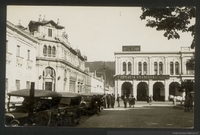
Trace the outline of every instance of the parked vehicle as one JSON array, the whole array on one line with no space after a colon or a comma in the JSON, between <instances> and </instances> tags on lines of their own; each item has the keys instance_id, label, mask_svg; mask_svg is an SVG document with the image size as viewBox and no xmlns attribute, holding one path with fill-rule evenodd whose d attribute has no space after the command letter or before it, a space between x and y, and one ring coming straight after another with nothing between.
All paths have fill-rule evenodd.
<instances>
[{"instance_id":1,"label":"parked vehicle","mask_svg":"<svg viewBox=\"0 0 200 135\"><path fill-rule=\"evenodd\" d=\"M79 124L79 122L81 118L81 110L79 105L81 100L81 95L77 93L63 92L59 92L62 96L60 101L59 103L58 110L57 125L60 126L65 126L70 125Z\"/></svg>"},{"instance_id":2,"label":"parked vehicle","mask_svg":"<svg viewBox=\"0 0 200 135\"><path fill-rule=\"evenodd\" d=\"M5 125L8 126L48 126L50 123L52 119L53 114L57 107L60 100L61 94L52 91L42 90L34 90L34 94L32 98L30 95L30 89L23 89L21 90L13 91L9 93L8 94L9 98L8 100L7 109L8 109L5 114ZM22 102L11 102L11 99L16 97L24 99L23 100Z\"/></svg>"},{"instance_id":3,"label":"parked vehicle","mask_svg":"<svg viewBox=\"0 0 200 135\"><path fill-rule=\"evenodd\" d=\"M84 115L92 115L96 113L99 113L101 108L102 105L103 107L103 103L101 99L103 95L102 93L96 93L92 92L94 93L80 93L82 97L81 104L80 102L81 113Z\"/></svg>"}]
</instances>

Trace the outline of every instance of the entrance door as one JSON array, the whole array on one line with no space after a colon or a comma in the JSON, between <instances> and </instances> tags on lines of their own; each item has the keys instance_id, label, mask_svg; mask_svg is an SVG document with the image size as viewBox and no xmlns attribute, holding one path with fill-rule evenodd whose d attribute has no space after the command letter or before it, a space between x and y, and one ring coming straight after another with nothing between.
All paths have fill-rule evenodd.
<instances>
[{"instance_id":1,"label":"entrance door","mask_svg":"<svg viewBox=\"0 0 200 135\"><path fill-rule=\"evenodd\" d=\"M156 101L165 101L165 91L164 84L161 82L156 82L153 86L153 100Z\"/></svg>"},{"instance_id":2,"label":"entrance door","mask_svg":"<svg viewBox=\"0 0 200 135\"><path fill-rule=\"evenodd\" d=\"M129 97L130 94L133 95L133 90L132 92L133 88L132 89L133 85L129 82L124 82L122 85L122 96L125 96L126 94L126 97Z\"/></svg>"},{"instance_id":3,"label":"entrance door","mask_svg":"<svg viewBox=\"0 0 200 135\"><path fill-rule=\"evenodd\" d=\"M137 86L137 100L140 101L146 101L147 100L148 92L149 94L148 84L145 82L140 82Z\"/></svg>"},{"instance_id":4,"label":"entrance door","mask_svg":"<svg viewBox=\"0 0 200 135\"><path fill-rule=\"evenodd\" d=\"M45 82L45 90L49 90L52 91L52 82Z\"/></svg>"}]
</instances>

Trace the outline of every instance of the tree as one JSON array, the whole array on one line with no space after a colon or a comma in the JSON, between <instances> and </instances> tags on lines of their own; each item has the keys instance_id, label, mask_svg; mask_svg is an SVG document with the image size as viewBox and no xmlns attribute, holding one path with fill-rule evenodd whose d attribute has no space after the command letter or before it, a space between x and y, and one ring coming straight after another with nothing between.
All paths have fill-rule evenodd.
<instances>
[{"instance_id":1,"label":"tree","mask_svg":"<svg viewBox=\"0 0 200 135\"><path fill-rule=\"evenodd\" d=\"M178 39L180 38L179 31L184 32L191 32L191 36L193 37L193 40L191 44L191 48L194 48L195 46L195 23L193 24L191 24L192 19L196 17L196 8L192 6L193 7L170 7L160 8L156 7L154 8L142 7L142 11L143 11L142 15L140 16L141 20L146 20L147 22L146 26L149 27L156 28L157 31L165 31L163 36L168 38L168 40L173 39Z\"/></svg>"}]
</instances>

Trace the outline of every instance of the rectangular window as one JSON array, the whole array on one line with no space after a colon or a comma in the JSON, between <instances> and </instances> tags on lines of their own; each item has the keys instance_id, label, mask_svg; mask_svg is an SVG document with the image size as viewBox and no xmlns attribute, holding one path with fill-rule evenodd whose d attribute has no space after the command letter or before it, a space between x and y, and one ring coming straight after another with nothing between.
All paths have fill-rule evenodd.
<instances>
[{"instance_id":1,"label":"rectangular window","mask_svg":"<svg viewBox=\"0 0 200 135\"><path fill-rule=\"evenodd\" d=\"M30 81L26 81L26 88L28 89L32 88L30 86Z\"/></svg>"},{"instance_id":2,"label":"rectangular window","mask_svg":"<svg viewBox=\"0 0 200 135\"><path fill-rule=\"evenodd\" d=\"M19 56L20 56L20 47L21 46L17 45L17 50L16 55Z\"/></svg>"},{"instance_id":3,"label":"rectangular window","mask_svg":"<svg viewBox=\"0 0 200 135\"><path fill-rule=\"evenodd\" d=\"M30 60L30 50L27 50L27 59Z\"/></svg>"},{"instance_id":4,"label":"rectangular window","mask_svg":"<svg viewBox=\"0 0 200 135\"><path fill-rule=\"evenodd\" d=\"M48 29L48 36L51 37L52 37L52 29Z\"/></svg>"},{"instance_id":5,"label":"rectangular window","mask_svg":"<svg viewBox=\"0 0 200 135\"><path fill-rule=\"evenodd\" d=\"M16 80L16 89L19 90L20 88L20 80Z\"/></svg>"}]
</instances>

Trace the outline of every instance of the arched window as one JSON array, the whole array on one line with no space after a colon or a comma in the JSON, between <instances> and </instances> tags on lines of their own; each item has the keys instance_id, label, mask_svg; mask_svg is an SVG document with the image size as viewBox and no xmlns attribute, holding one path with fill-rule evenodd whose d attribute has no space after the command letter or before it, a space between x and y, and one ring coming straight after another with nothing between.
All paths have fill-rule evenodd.
<instances>
[{"instance_id":1,"label":"arched window","mask_svg":"<svg viewBox=\"0 0 200 135\"><path fill-rule=\"evenodd\" d=\"M56 76L55 75L55 73L54 69L53 69L49 67L48 67L46 68L45 69L45 70L43 74L45 75L43 76L48 76L48 75L52 77Z\"/></svg>"},{"instance_id":2,"label":"arched window","mask_svg":"<svg viewBox=\"0 0 200 135\"><path fill-rule=\"evenodd\" d=\"M52 51L52 56L55 57L56 55L56 49L54 45Z\"/></svg>"},{"instance_id":3,"label":"arched window","mask_svg":"<svg viewBox=\"0 0 200 135\"><path fill-rule=\"evenodd\" d=\"M154 74L157 75L158 71L157 66L158 66L157 62L154 62Z\"/></svg>"},{"instance_id":4,"label":"arched window","mask_svg":"<svg viewBox=\"0 0 200 135\"><path fill-rule=\"evenodd\" d=\"M179 73L179 63L177 61L175 64L175 74L178 75Z\"/></svg>"},{"instance_id":5,"label":"arched window","mask_svg":"<svg viewBox=\"0 0 200 135\"><path fill-rule=\"evenodd\" d=\"M126 75L126 64L127 63L123 62L123 70Z\"/></svg>"},{"instance_id":6,"label":"arched window","mask_svg":"<svg viewBox=\"0 0 200 135\"><path fill-rule=\"evenodd\" d=\"M173 75L174 73L174 66L173 62L170 62L170 75Z\"/></svg>"},{"instance_id":7,"label":"arched window","mask_svg":"<svg viewBox=\"0 0 200 135\"><path fill-rule=\"evenodd\" d=\"M141 75L142 73L142 63L140 61L138 64L138 74Z\"/></svg>"},{"instance_id":8,"label":"arched window","mask_svg":"<svg viewBox=\"0 0 200 135\"><path fill-rule=\"evenodd\" d=\"M43 50L43 55L46 56L47 56L47 47L48 46L44 45Z\"/></svg>"},{"instance_id":9,"label":"arched window","mask_svg":"<svg viewBox=\"0 0 200 135\"><path fill-rule=\"evenodd\" d=\"M48 56L51 57L51 46L48 46Z\"/></svg>"},{"instance_id":10,"label":"arched window","mask_svg":"<svg viewBox=\"0 0 200 135\"><path fill-rule=\"evenodd\" d=\"M159 62L159 74L162 75L163 73L163 63L161 62Z\"/></svg>"},{"instance_id":11,"label":"arched window","mask_svg":"<svg viewBox=\"0 0 200 135\"><path fill-rule=\"evenodd\" d=\"M143 64L143 74L146 75L147 73L147 63L145 61Z\"/></svg>"},{"instance_id":12,"label":"arched window","mask_svg":"<svg viewBox=\"0 0 200 135\"><path fill-rule=\"evenodd\" d=\"M128 69L130 75L131 73L131 62L128 62Z\"/></svg>"}]
</instances>

